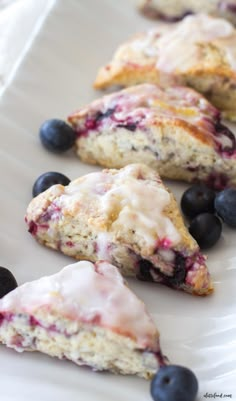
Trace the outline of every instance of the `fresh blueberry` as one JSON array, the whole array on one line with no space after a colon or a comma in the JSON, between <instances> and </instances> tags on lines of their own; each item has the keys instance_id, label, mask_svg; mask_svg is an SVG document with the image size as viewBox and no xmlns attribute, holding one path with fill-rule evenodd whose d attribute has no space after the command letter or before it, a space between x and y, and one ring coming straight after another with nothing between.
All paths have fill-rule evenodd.
<instances>
[{"instance_id":1,"label":"fresh blueberry","mask_svg":"<svg viewBox=\"0 0 236 401\"><path fill-rule=\"evenodd\" d=\"M70 179L68 178L64 175L60 173L56 172L46 172L38 177L33 186L33 190L32 191L33 197L34 197L43 192L52 186L52 185L59 184L66 186L70 183Z\"/></svg>"},{"instance_id":2,"label":"fresh blueberry","mask_svg":"<svg viewBox=\"0 0 236 401\"><path fill-rule=\"evenodd\" d=\"M154 377L151 383L151 394L154 401L194 401L198 391L198 382L196 377L192 371L187 368L181 366L173 365L161 367L157 373Z\"/></svg>"},{"instance_id":3,"label":"fresh blueberry","mask_svg":"<svg viewBox=\"0 0 236 401\"><path fill-rule=\"evenodd\" d=\"M192 236L196 240L198 244L201 249L206 249L211 247L219 240L222 230L222 226L221 222L218 217L212 214L208 213L202 213L195 217L190 224L189 231Z\"/></svg>"},{"instance_id":4,"label":"fresh blueberry","mask_svg":"<svg viewBox=\"0 0 236 401\"><path fill-rule=\"evenodd\" d=\"M1 298L8 293L13 290L17 287L17 283L15 278L11 272L7 269L3 267L0 267L0 298Z\"/></svg>"},{"instance_id":5,"label":"fresh blueberry","mask_svg":"<svg viewBox=\"0 0 236 401\"><path fill-rule=\"evenodd\" d=\"M56 152L61 153L66 151L71 148L74 144L76 139L76 134L74 130L67 124L63 121L58 119L52 119L44 122L40 128L39 135L40 133L40 138L42 143L45 148L52 152Z\"/></svg>"},{"instance_id":6,"label":"fresh blueberry","mask_svg":"<svg viewBox=\"0 0 236 401\"><path fill-rule=\"evenodd\" d=\"M194 185L185 191L182 197L181 202L181 207L184 214L189 217L192 218L201 213L210 212L214 212L214 206L215 192L211 189L202 184L197 184L199 185Z\"/></svg>"},{"instance_id":7,"label":"fresh blueberry","mask_svg":"<svg viewBox=\"0 0 236 401\"><path fill-rule=\"evenodd\" d=\"M218 215L223 219L225 223L232 227L236 228L236 189L230 188L228 188L217 194L215 201L215 209Z\"/></svg>"}]
</instances>

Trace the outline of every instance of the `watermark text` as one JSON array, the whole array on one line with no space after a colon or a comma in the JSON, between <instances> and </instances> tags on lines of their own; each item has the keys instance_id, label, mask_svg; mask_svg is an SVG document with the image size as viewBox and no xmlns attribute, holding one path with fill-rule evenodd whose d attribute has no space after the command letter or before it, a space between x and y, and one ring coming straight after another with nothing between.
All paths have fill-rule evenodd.
<instances>
[{"instance_id":1,"label":"watermark text","mask_svg":"<svg viewBox=\"0 0 236 401\"><path fill-rule=\"evenodd\" d=\"M205 397L203 398L215 399L219 398L221 399L225 398L223 399L232 399L232 394L220 393L210 393L206 392L203 396Z\"/></svg>"}]
</instances>

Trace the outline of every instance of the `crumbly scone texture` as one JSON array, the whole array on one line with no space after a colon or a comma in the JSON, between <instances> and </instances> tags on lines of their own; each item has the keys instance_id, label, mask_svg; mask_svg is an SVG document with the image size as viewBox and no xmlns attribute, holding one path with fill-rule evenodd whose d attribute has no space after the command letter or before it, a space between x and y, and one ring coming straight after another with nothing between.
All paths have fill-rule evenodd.
<instances>
[{"instance_id":1,"label":"crumbly scone texture","mask_svg":"<svg viewBox=\"0 0 236 401\"><path fill-rule=\"evenodd\" d=\"M0 342L19 352L26 351L38 351L60 359L68 359L79 365L86 365L95 370L109 370L115 373L128 374L134 374L149 379L153 376L161 365L168 363L167 359L161 354L159 342L159 334L142 301L133 294L116 268L106 262L97 262L95 265L87 261L81 261L68 266L58 273L23 285L5 296L0 302ZM141 321L137 323L137 317Z\"/></svg>"},{"instance_id":2,"label":"crumbly scone texture","mask_svg":"<svg viewBox=\"0 0 236 401\"><path fill-rule=\"evenodd\" d=\"M67 359L78 365L86 365L97 371L108 370L116 374L137 375L146 379L151 379L159 368L158 360L152 352L140 350L134 340L120 335L96 326L76 325L71 321L63 319L60 316L54 315L55 323L65 330L61 332L48 331L47 327L33 326L28 323L29 319L28 315L21 314L14 317L11 322L4 322L0 328L0 342L3 344L20 352L25 351L38 351L60 359ZM40 317L43 324L48 324L48 317L46 312ZM67 334L72 329L72 334ZM39 318L37 314L35 318Z\"/></svg>"},{"instance_id":3,"label":"crumbly scone texture","mask_svg":"<svg viewBox=\"0 0 236 401\"><path fill-rule=\"evenodd\" d=\"M143 164L134 164L127 166L120 170L112 169L90 174L79 178L66 187L55 185L32 200L27 209L26 218L30 233L42 244L62 252L77 259L87 259L93 261L101 259L109 261L119 268L122 274L139 277L139 270L140 260L145 260L152 268L152 281L162 282L175 274L175 260L180 253L188 266L184 280L170 286L195 294L204 295L212 292L213 286L206 266L204 257L200 256L199 247L186 228L173 195L163 184L157 172Z\"/></svg>"},{"instance_id":4,"label":"crumbly scone texture","mask_svg":"<svg viewBox=\"0 0 236 401\"><path fill-rule=\"evenodd\" d=\"M94 88L101 89L116 85L129 86L144 83L151 83L165 85L175 84L189 86L203 94L218 108L223 112L224 117L234 121L236 117L236 61L235 49L236 33L232 25L228 21L200 15L202 16L188 16L183 21L173 24L161 24L147 32L138 34L119 47L110 62L99 70L94 84ZM208 20L213 22L213 33L209 40L202 40L207 30ZM203 20L202 38L198 38L198 31ZM182 41L175 40L175 29ZM191 41L192 36L196 37L196 42ZM185 31L181 36L182 26ZM174 65L170 72L170 64ZM179 60L177 66L175 60ZM188 29L185 28L188 23Z\"/></svg>"},{"instance_id":5,"label":"crumbly scone texture","mask_svg":"<svg viewBox=\"0 0 236 401\"><path fill-rule=\"evenodd\" d=\"M236 186L236 153L234 135L230 133L233 139L231 154L223 151L222 144L226 138L226 147L231 144L229 138L225 137L224 132L229 133L229 130L220 123L220 112L216 109L201 95L190 88L182 87L170 87L164 89L156 85L148 84L140 84L106 96L75 112L68 119L77 134L76 147L78 156L86 163L95 164L110 168L121 168L128 164L139 162L144 163L158 171L161 177L177 180L184 180L188 182L204 181L217 189L221 189L225 186ZM221 132L216 130L217 125L221 127Z\"/></svg>"},{"instance_id":6,"label":"crumbly scone texture","mask_svg":"<svg viewBox=\"0 0 236 401\"><path fill-rule=\"evenodd\" d=\"M183 18L188 14L193 13L193 14L200 13L207 13L219 17L224 18L236 25L236 0L222 0L224 1L214 0L209 1L203 0L188 0L186 3L186 0L141 0L139 7L141 12L146 16L152 19L160 19L172 22L179 20Z\"/></svg>"}]
</instances>

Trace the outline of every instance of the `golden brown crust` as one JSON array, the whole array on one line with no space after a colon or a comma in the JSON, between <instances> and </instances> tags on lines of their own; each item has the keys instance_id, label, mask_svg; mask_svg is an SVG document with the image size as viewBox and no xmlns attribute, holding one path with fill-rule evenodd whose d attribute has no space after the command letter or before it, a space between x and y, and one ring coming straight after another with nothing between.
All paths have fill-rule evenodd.
<instances>
[{"instance_id":1,"label":"golden brown crust","mask_svg":"<svg viewBox=\"0 0 236 401\"><path fill-rule=\"evenodd\" d=\"M191 13L192 14L202 13L209 14L213 16L222 18L226 19L235 25L236 25L235 2L231 0L223 2L218 0L212 0L208 1L204 0L188 0L186 3L186 0L140 0L139 9L140 13L146 17L152 19L164 21L175 22L181 20Z\"/></svg>"},{"instance_id":2,"label":"golden brown crust","mask_svg":"<svg viewBox=\"0 0 236 401\"><path fill-rule=\"evenodd\" d=\"M203 42L198 45L198 55L199 57L194 66L188 68L183 71L176 70L174 75L167 74L157 68L157 62L158 58L156 52L147 57L144 53L131 45L139 38L143 41L145 34L141 34L119 47L111 62L104 67L100 69L95 80L94 85L95 89L104 89L113 85L129 86L144 83L150 83L168 85L175 83L179 85L190 85L195 89L202 93L219 108L221 108L225 116L231 119L236 119L236 106L232 106L231 102L227 102L227 97L233 97L234 105L236 97L236 72L229 63L226 51L224 49L224 37L210 42ZM225 40L225 48L227 48L227 41ZM224 83L227 82L227 91Z\"/></svg>"},{"instance_id":3,"label":"golden brown crust","mask_svg":"<svg viewBox=\"0 0 236 401\"><path fill-rule=\"evenodd\" d=\"M201 130L200 125L193 125L193 124L178 118L176 118L173 122L173 119L170 123L170 124L173 130L173 135L179 130L183 130L186 134L191 136L197 140L201 144L203 144L209 146L210 148L214 147L214 141L212 137L206 135L204 131ZM167 121L163 121L163 119L158 120L157 118L155 122L153 125L157 128L161 127L161 128L167 125Z\"/></svg>"},{"instance_id":4,"label":"golden brown crust","mask_svg":"<svg viewBox=\"0 0 236 401\"><path fill-rule=\"evenodd\" d=\"M52 187L32 200L27 210L27 223L31 228L32 222L36 228L33 233L36 239L42 244L53 249L59 250L65 254L79 260L88 260L95 261L100 258L109 260L119 268L124 275L137 276L137 264L140 258L147 260L165 272L165 260L157 253L156 244L163 237L163 233L159 232L153 242L148 240L150 234L140 235L141 226L137 231L125 226L119 218L123 204L119 199L119 192L113 190L120 187L119 181L110 188L114 196L109 208L109 212L104 213L103 207L94 198L90 199L87 194L83 202L74 195L82 192L84 176L72 182L73 191L68 193L66 187L61 191L61 186ZM172 257L174 257L173 251L182 254L191 259L193 266L186 282L178 287L190 293L194 292L203 295L212 292L212 284L204 260L200 255L197 243L190 235L185 225L174 197L169 190L170 201L162 212L169 220L178 234L178 240L171 252ZM117 177L131 170L134 175L142 178L137 178L145 188L165 188L156 172L144 165L139 164L126 167L123 171L112 169L103 170L102 177L114 176L116 182ZM45 199L50 199L45 210ZM106 178L105 185L110 185Z\"/></svg>"},{"instance_id":5,"label":"golden brown crust","mask_svg":"<svg viewBox=\"0 0 236 401\"><path fill-rule=\"evenodd\" d=\"M96 100L89 105L72 114L68 119L77 133L76 150L79 157L84 162L110 168L121 168L128 164L140 162L146 164L159 172L160 176L171 179L184 180L188 182L199 181L205 181L219 189L228 186L236 186L236 163L234 155L236 150L233 140L233 134L221 123L219 110L215 108L201 95L192 89L184 87L169 87L164 89L159 86L150 84L143 84L124 89ZM228 147L224 154L224 140L229 137ZM126 122L134 123L130 130ZM88 124L93 128L87 128Z\"/></svg>"},{"instance_id":6,"label":"golden brown crust","mask_svg":"<svg viewBox=\"0 0 236 401\"><path fill-rule=\"evenodd\" d=\"M203 144L214 147L214 140L210 132L204 125L204 118L210 118L214 122L212 115L211 115L213 107L204 97L192 89L185 87L168 87L169 93L164 89L157 85L144 85L131 87L96 100L86 106L71 114L68 118L69 123L77 130L77 125L83 122L90 114L92 117L95 111L101 112L104 107L111 107L119 101L119 96L123 97L124 108L127 97L130 97L129 103L133 94L136 97L145 98L145 100L132 106L131 112L140 107L144 107L146 111L153 110L153 116L151 120L146 121L146 127L151 126L158 129L163 137L167 134L165 127L169 125L173 130L173 136L179 128L187 134L195 138ZM190 99L183 106L181 95ZM198 105L192 103L192 98L198 99ZM148 105L148 100L154 100L154 105ZM176 92L179 92L178 98L175 99L175 104L173 101L174 96L176 96ZM157 104L156 112L155 109L155 100ZM197 125L194 116L198 119ZM214 113L220 113L215 109ZM204 109L201 104L204 104ZM194 109L191 109L192 105Z\"/></svg>"},{"instance_id":7,"label":"golden brown crust","mask_svg":"<svg viewBox=\"0 0 236 401\"><path fill-rule=\"evenodd\" d=\"M147 62L144 64L139 64L139 60L129 61L128 57L133 57L127 53L127 59L122 61L117 60L99 69L97 76L94 82L94 89L105 89L110 86L117 85L126 86L130 86L141 83L148 83L159 84L163 74L156 68L156 61ZM233 71L228 64L219 48L218 48L212 44L205 43L201 45L203 51L206 55L195 67L190 69L184 73L178 73L178 84L184 85L187 79L202 77L207 76L218 78L224 78L236 83L236 71Z\"/></svg>"}]
</instances>

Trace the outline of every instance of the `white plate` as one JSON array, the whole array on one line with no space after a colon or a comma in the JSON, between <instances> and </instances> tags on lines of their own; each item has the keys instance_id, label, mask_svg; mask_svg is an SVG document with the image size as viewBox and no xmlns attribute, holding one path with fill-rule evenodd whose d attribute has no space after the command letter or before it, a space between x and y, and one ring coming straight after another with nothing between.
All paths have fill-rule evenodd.
<instances>
[{"instance_id":1,"label":"white plate","mask_svg":"<svg viewBox=\"0 0 236 401\"><path fill-rule=\"evenodd\" d=\"M55 117L64 118L73 110L98 96L92 89L91 85L98 67L108 60L118 44L135 32L155 24L137 15L135 1L87 0L59 0L55 4L19 68L14 78L2 96L0 106L0 128L1 142L0 159L1 189L0 264L11 269L17 277L19 284L57 271L72 260L38 245L28 233L24 221L25 210L31 198L32 184L41 173L51 170L60 171L73 179L87 172L95 171L95 167L84 165L71 153L61 156L54 155L42 149L38 136L39 126L45 119ZM161 342L163 350L173 363L186 365L196 372L200 383L200 399L205 399L203 394L231 394L231 399L236 401L236 328L235 309L236 258L235 254L236 232L224 227L223 235L217 246L208 252L210 269L215 283L215 295L204 298L194 297L160 286L129 280L131 287L145 301L161 332ZM103 401L150 400L149 383L141 379L97 373L65 361L61 361L36 353L20 354L0 346L0 396L2 401L58 401L99 400ZM185 184L169 183L178 199L185 188Z\"/></svg>"}]
</instances>

